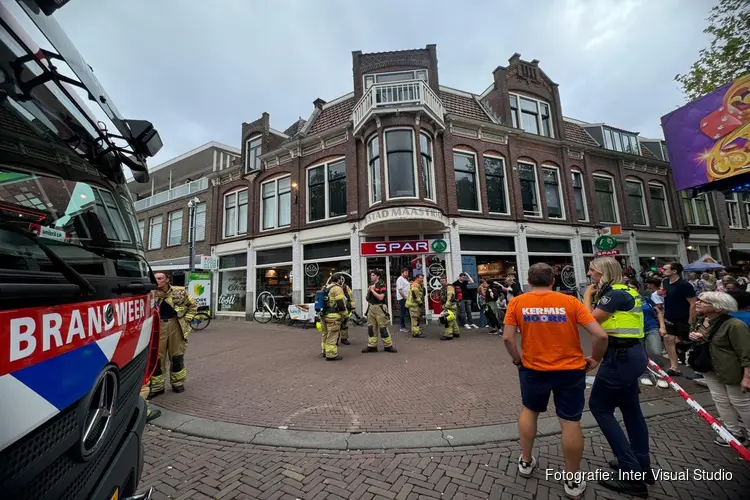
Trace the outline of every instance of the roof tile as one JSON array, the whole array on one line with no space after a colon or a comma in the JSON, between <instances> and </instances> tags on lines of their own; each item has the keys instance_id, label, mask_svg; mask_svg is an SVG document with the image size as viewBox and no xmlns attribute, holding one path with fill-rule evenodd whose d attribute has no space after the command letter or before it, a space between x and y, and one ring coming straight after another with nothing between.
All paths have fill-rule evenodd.
<instances>
[{"instance_id":1,"label":"roof tile","mask_svg":"<svg viewBox=\"0 0 750 500\"><path fill-rule=\"evenodd\" d=\"M566 137L568 140L590 146L601 147L584 128L575 123L564 121L565 133Z\"/></svg>"},{"instance_id":2,"label":"roof tile","mask_svg":"<svg viewBox=\"0 0 750 500\"><path fill-rule=\"evenodd\" d=\"M292 137L298 133L306 123L306 120L300 118L283 132L287 136Z\"/></svg>"},{"instance_id":3,"label":"roof tile","mask_svg":"<svg viewBox=\"0 0 750 500\"><path fill-rule=\"evenodd\" d=\"M314 121L307 135L315 134L342 124L349 120L356 100L352 97L342 101L323 109L319 115Z\"/></svg>"},{"instance_id":4,"label":"roof tile","mask_svg":"<svg viewBox=\"0 0 750 500\"><path fill-rule=\"evenodd\" d=\"M456 94L451 92L441 91L440 97L445 107L447 113L477 120L491 122L491 120L487 114L475 99L471 97Z\"/></svg>"}]
</instances>

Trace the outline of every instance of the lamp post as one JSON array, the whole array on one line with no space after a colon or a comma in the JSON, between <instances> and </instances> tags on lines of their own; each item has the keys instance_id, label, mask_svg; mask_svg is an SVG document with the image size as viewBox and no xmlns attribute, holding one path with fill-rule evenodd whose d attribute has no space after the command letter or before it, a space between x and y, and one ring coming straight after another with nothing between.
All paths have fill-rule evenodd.
<instances>
[{"instance_id":1,"label":"lamp post","mask_svg":"<svg viewBox=\"0 0 750 500\"><path fill-rule=\"evenodd\" d=\"M197 205L200 203L200 199L196 197L188 201L189 215L189 241L190 245L189 260L189 270L190 272L194 271L195 265L195 213Z\"/></svg>"}]
</instances>

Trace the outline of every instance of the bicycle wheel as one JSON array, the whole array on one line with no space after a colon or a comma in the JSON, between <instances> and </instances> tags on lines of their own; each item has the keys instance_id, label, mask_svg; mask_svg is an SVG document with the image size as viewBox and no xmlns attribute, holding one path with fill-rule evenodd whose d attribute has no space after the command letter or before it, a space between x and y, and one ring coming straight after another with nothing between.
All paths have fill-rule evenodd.
<instances>
[{"instance_id":1,"label":"bicycle wheel","mask_svg":"<svg viewBox=\"0 0 750 500\"><path fill-rule=\"evenodd\" d=\"M288 326L292 326L296 323L296 319L295 321L287 311L284 316L284 323Z\"/></svg>"},{"instance_id":2,"label":"bicycle wheel","mask_svg":"<svg viewBox=\"0 0 750 500\"><path fill-rule=\"evenodd\" d=\"M191 329L200 331L204 329L210 324L211 318L208 314L204 313L199 313L194 316L194 318L191 322Z\"/></svg>"},{"instance_id":3,"label":"bicycle wheel","mask_svg":"<svg viewBox=\"0 0 750 500\"><path fill-rule=\"evenodd\" d=\"M255 311L253 315L254 320L260 323L268 323L274 317L275 305L275 299L269 292L265 291L258 296Z\"/></svg>"}]
</instances>

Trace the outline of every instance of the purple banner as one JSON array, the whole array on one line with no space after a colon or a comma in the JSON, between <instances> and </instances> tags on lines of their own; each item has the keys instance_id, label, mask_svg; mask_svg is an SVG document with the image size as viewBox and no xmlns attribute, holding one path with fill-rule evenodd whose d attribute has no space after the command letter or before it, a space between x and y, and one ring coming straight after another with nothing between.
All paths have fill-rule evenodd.
<instances>
[{"instance_id":1,"label":"purple banner","mask_svg":"<svg viewBox=\"0 0 750 500\"><path fill-rule=\"evenodd\" d=\"M670 161L677 190L683 190L703 185L718 180L750 172L750 75L746 75L679 109L662 117L661 122L665 137Z\"/></svg>"}]
</instances>

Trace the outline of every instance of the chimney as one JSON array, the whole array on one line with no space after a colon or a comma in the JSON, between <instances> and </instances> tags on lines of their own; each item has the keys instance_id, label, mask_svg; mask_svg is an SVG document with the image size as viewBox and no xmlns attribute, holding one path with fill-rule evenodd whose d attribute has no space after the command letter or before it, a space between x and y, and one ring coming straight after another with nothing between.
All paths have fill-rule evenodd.
<instances>
[{"instance_id":1,"label":"chimney","mask_svg":"<svg viewBox=\"0 0 750 500\"><path fill-rule=\"evenodd\" d=\"M321 110L322 110L322 108L326 103L326 101L320 98L317 98L313 103L316 109Z\"/></svg>"},{"instance_id":2,"label":"chimney","mask_svg":"<svg viewBox=\"0 0 750 500\"><path fill-rule=\"evenodd\" d=\"M520 60L521 56L522 55L516 52L509 58L509 64L512 64Z\"/></svg>"}]
</instances>

